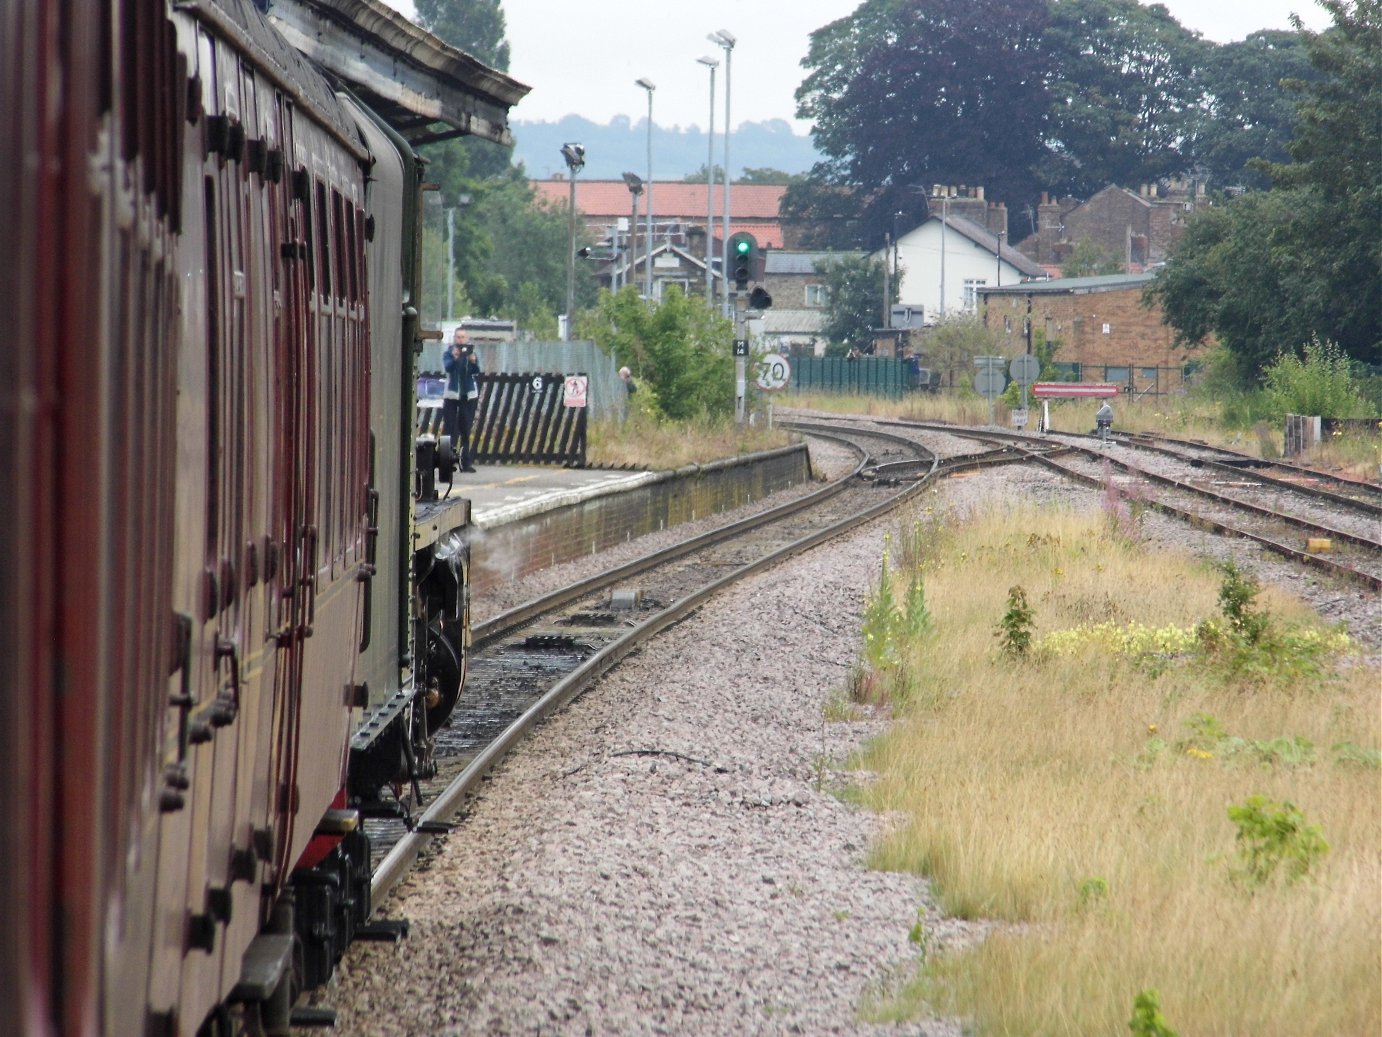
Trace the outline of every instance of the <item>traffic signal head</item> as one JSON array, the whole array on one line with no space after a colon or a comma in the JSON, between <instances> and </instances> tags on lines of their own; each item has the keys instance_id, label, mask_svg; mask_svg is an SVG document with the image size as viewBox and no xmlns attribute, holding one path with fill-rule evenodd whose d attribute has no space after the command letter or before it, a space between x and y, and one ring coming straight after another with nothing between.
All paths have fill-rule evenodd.
<instances>
[{"instance_id":1,"label":"traffic signal head","mask_svg":"<svg viewBox=\"0 0 1382 1037\"><path fill-rule=\"evenodd\" d=\"M757 250L756 240L752 234L740 231L729 238L729 256L730 272L737 289L745 289L751 280Z\"/></svg>"}]
</instances>

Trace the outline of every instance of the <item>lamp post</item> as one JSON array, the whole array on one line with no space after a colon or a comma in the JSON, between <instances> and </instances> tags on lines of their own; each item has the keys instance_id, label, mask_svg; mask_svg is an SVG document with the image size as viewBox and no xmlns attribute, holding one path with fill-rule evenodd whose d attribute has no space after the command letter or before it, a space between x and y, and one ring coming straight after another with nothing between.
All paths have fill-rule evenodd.
<instances>
[{"instance_id":1,"label":"lamp post","mask_svg":"<svg viewBox=\"0 0 1382 1037\"><path fill-rule=\"evenodd\" d=\"M948 187L942 196L941 239L940 264L940 287L939 316L943 319L946 314L946 233L948 222Z\"/></svg>"},{"instance_id":2,"label":"lamp post","mask_svg":"<svg viewBox=\"0 0 1382 1037\"><path fill-rule=\"evenodd\" d=\"M707 174L707 202L705 294L707 305L714 306L713 269L713 227L714 223L713 192L715 177L713 165L715 110L715 76L720 61L704 56L696 59L709 69L709 118Z\"/></svg>"},{"instance_id":3,"label":"lamp post","mask_svg":"<svg viewBox=\"0 0 1382 1037\"><path fill-rule=\"evenodd\" d=\"M646 224L645 297L651 300L652 294L653 241L652 150L653 118L653 93L656 87L647 77L636 80L636 85L647 91L648 107L647 151L647 177L645 182L647 195L645 210Z\"/></svg>"},{"instance_id":4,"label":"lamp post","mask_svg":"<svg viewBox=\"0 0 1382 1037\"><path fill-rule=\"evenodd\" d=\"M724 157L723 223L722 242L722 275L727 277L731 211L731 188L732 178L730 162L731 110L731 65L732 51L737 41L735 36L723 29L708 34L707 39L725 50L725 98ZM731 314L730 293L726 279L724 292L723 315L728 318Z\"/></svg>"},{"instance_id":5,"label":"lamp post","mask_svg":"<svg viewBox=\"0 0 1382 1037\"><path fill-rule=\"evenodd\" d=\"M996 235L997 242L995 251L996 261L996 276L995 287L1001 287L1001 268L1002 264L1001 253L1005 231L998 231Z\"/></svg>"},{"instance_id":6,"label":"lamp post","mask_svg":"<svg viewBox=\"0 0 1382 1037\"><path fill-rule=\"evenodd\" d=\"M564 143L560 150L568 168L570 185L568 222L569 226L569 240L567 262L567 283L566 316L563 340L570 341L574 315L575 295L576 186L576 174L583 168L585 148L580 143Z\"/></svg>"},{"instance_id":7,"label":"lamp post","mask_svg":"<svg viewBox=\"0 0 1382 1037\"><path fill-rule=\"evenodd\" d=\"M638 217L639 197L643 189L643 181L636 173L626 172L621 175L631 194L632 200L632 210L629 228L628 253L629 260L625 283L632 283L632 276L634 269L634 257L636 253L636 244Z\"/></svg>"}]
</instances>

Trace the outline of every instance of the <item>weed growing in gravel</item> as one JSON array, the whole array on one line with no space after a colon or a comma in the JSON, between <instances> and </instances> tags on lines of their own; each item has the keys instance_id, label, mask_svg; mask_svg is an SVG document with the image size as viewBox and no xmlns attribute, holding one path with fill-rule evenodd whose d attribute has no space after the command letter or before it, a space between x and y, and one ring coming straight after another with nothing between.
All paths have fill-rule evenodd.
<instances>
[{"instance_id":1,"label":"weed growing in gravel","mask_svg":"<svg viewBox=\"0 0 1382 1037\"><path fill-rule=\"evenodd\" d=\"M914 981L869 1000L869 1018L894 1019L942 1011L971 1019L974 1033L1127 1033L1130 1002L1155 985L1156 1001L1142 1000L1145 1027L1193 1019L1196 1032L1284 1037L1382 1032L1382 800L1376 787L1379 762L1378 669L1281 591L1119 537L1098 512L1081 516L1064 509L1021 509L1005 503L943 531L927 548L926 601L930 622L923 638L896 641L896 668L911 675L906 697L895 698L895 724L857 762L872 778L855 789L860 802L903 818L870 853L875 867L926 874L950 916L1011 921L966 951L929 954ZM995 617L1007 614L1010 587L1019 587L1039 624L1018 666L992 648Z\"/></svg>"},{"instance_id":2,"label":"weed growing in gravel","mask_svg":"<svg viewBox=\"0 0 1382 1037\"><path fill-rule=\"evenodd\" d=\"M1329 850L1319 826L1307 824L1303 814L1292 802L1276 803L1261 795L1253 795L1241 804L1232 805L1227 808L1228 817L1238 830L1236 839L1240 866L1234 870L1234 879L1249 887L1265 886L1282 869L1288 883L1305 878Z\"/></svg>"},{"instance_id":3,"label":"weed growing in gravel","mask_svg":"<svg viewBox=\"0 0 1382 1037\"><path fill-rule=\"evenodd\" d=\"M1133 1015L1127 1024L1134 1037L1178 1037L1177 1032L1167 1025L1160 1011L1157 990L1149 989L1138 993L1134 1000Z\"/></svg>"},{"instance_id":4,"label":"weed growing in gravel","mask_svg":"<svg viewBox=\"0 0 1382 1037\"><path fill-rule=\"evenodd\" d=\"M1019 586L1014 586L1009 589L1006 609L1000 622L996 634L999 638L1004 654L1012 658L1023 658L1032 644L1035 614L1028 602L1025 590Z\"/></svg>"},{"instance_id":5,"label":"weed growing in gravel","mask_svg":"<svg viewBox=\"0 0 1382 1037\"><path fill-rule=\"evenodd\" d=\"M889 567L891 536L885 535L885 546L878 585L867 601L863 619L863 669L854 683L854 700L864 702L902 701L908 698L913 679L914 651L906 665L901 654L904 648L913 649L924 640L931 627L932 619L927 604L921 565L915 561L901 570ZM916 547L906 548L906 544L915 540L915 535L904 541L904 555L916 560L918 556ZM897 587L903 584L899 603Z\"/></svg>"}]
</instances>

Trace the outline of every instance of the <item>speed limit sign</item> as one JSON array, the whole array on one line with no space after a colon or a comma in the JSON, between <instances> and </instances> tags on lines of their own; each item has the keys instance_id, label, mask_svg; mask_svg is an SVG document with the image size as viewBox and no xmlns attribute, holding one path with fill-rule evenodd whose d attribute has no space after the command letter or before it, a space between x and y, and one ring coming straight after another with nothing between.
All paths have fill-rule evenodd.
<instances>
[{"instance_id":1,"label":"speed limit sign","mask_svg":"<svg viewBox=\"0 0 1382 1037\"><path fill-rule=\"evenodd\" d=\"M791 375L790 363L786 357L780 354L772 353L764 356L758 361L756 383L761 390L770 391L783 389L789 384Z\"/></svg>"}]
</instances>

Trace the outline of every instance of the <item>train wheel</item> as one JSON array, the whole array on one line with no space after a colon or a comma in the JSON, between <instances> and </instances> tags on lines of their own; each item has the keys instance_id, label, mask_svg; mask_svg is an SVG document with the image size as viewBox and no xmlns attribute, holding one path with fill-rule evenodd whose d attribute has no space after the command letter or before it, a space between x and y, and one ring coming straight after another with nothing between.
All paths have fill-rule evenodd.
<instances>
[{"instance_id":1,"label":"train wheel","mask_svg":"<svg viewBox=\"0 0 1382 1037\"><path fill-rule=\"evenodd\" d=\"M448 721L459 698L463 674L459 655L451 641L440 629L429 627L428 632L426 659L427 686L425 690L426 718L427 730L429 734L436 732Z\"/></svg>"}]
</instances>

